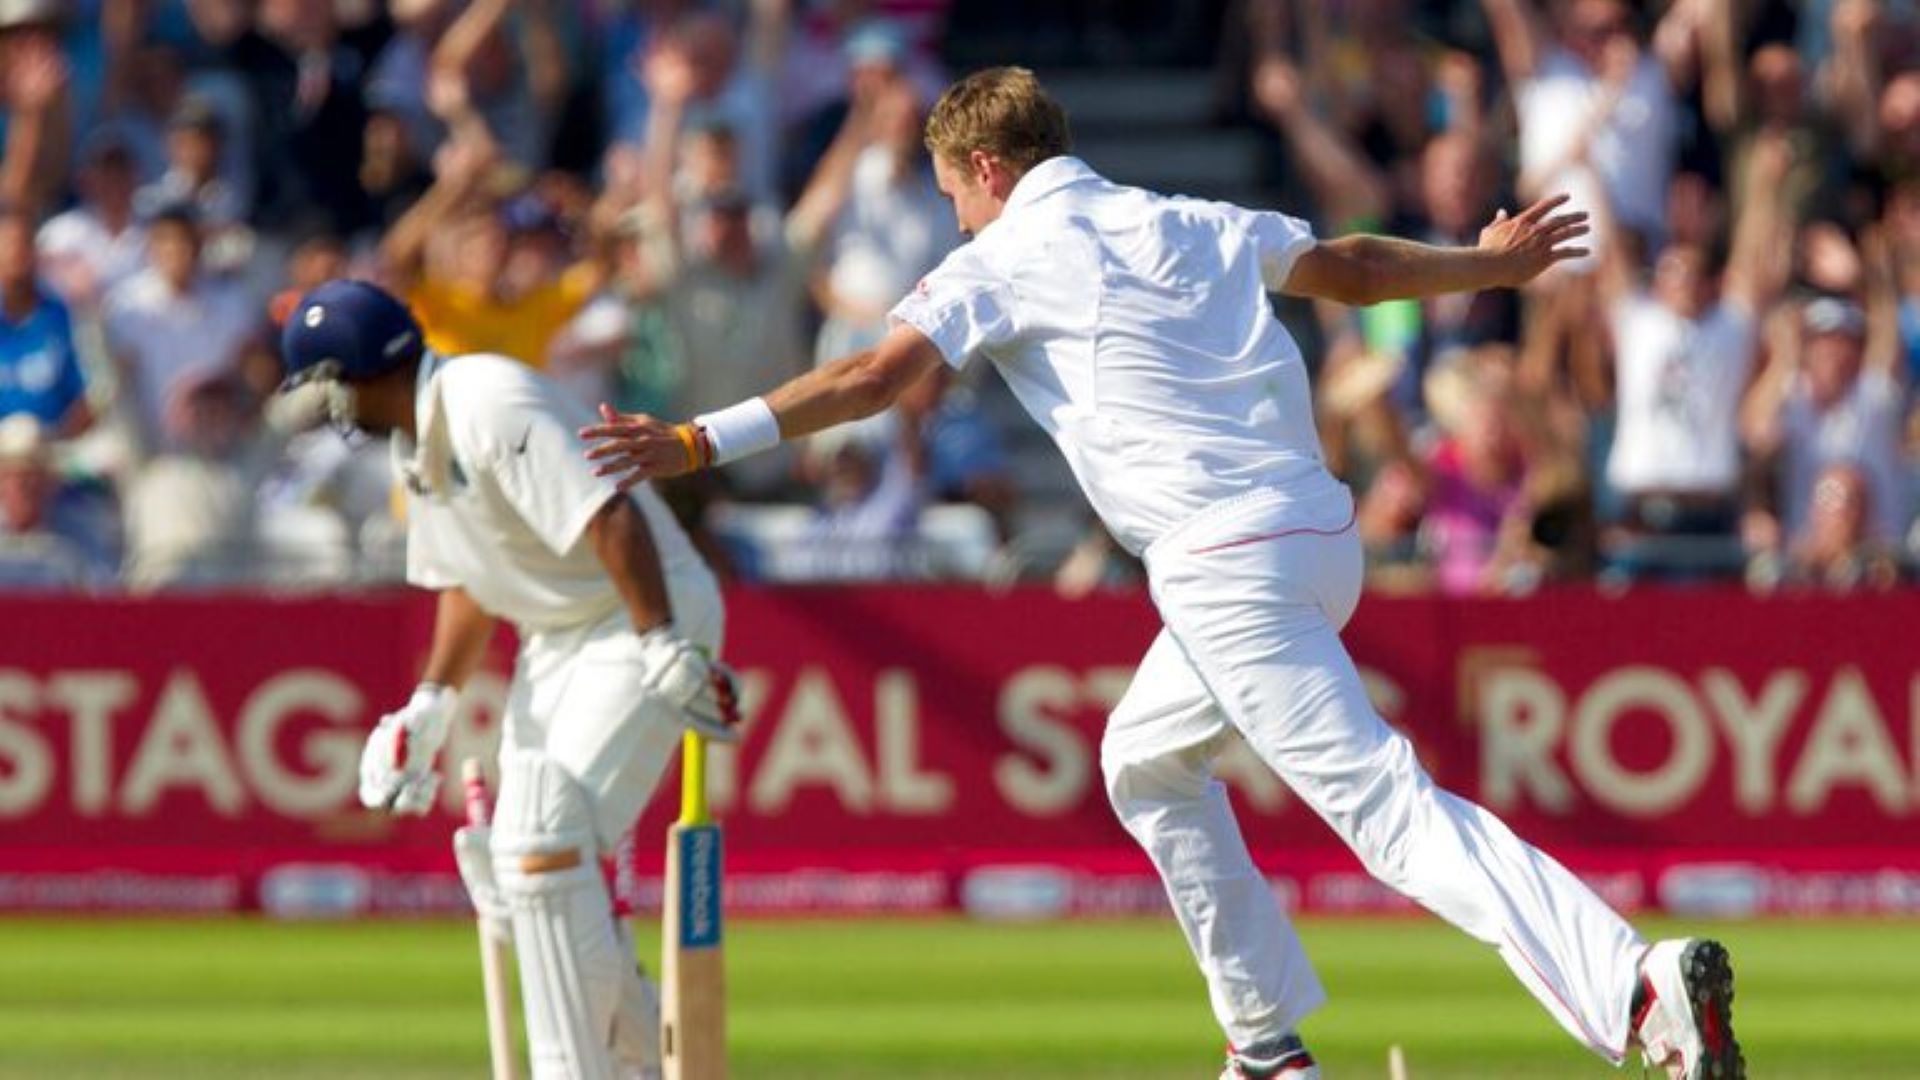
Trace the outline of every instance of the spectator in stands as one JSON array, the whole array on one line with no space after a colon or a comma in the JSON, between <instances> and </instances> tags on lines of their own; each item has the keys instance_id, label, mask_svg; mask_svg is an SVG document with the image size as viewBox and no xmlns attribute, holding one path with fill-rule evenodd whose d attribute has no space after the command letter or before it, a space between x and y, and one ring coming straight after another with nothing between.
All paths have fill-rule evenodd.
<instances>
[{"instance_id":1,"label":"spectator in stands","mask_svg":"<svg viewBox=\"0 0 1920 1080\"><path fill-rule=\"evenodd\" d=\"M104 114L101 122L86 138L96 138L108 132L129 149L140 182L156 180L167 168L168 129L188 93L191 77L181 50L167 43L147 40L141 42L127 54L116 58L108 73ZM233 155L229 162L238 164L242 147L230 144L227 148ZM220 95L207 91L200 94L201 100L216 100ZM244 103L228 101L228 107L244 110Z\"/></svg>"},{"instance_id":2,"label":"spectator in stands","mask_svg":"<svg viewBox=\"0 0 1920 1080\"><path fill-rule=\"evenodd\" d=\"M1761 456L1778 454L1779 524L1767 533L1790 538L1806 534L1818 479L1833 465L1850 465L1867 478L1872 514L1867 532L1874 541L1893 545L1905 536L1909 519L1910 479L1901 454L1906 397L1895 360L1897 350L1885 334L1876 334L1870 350L1867 317L1850 299L1820 296L1803 305L1797 334L1784 335L1768 369L1749 396L1743 417L1750 443Z\"/></svg>"},{"instance_id":3,"label":"spectator in stands","mask_svg":"<svg viewBox=\"0 0 1920 1080\"><path fill-rule=\"evenodd\" d=\"M651 107L644 79L644 59L669 27L694 8L695 0L635 0L603 6L597 13L600 21L595 31L596 69L605 132L611 143L610 152L645 144L646 126Z\"/></svg>"},{"instance_id":4,"label":"spectator in stands","mask_svg":"<svg viewBox=\"0 0 1920 1080\"><path fill-rule=\"evenodd\" d=\"M689 113L728 129L737 141L740 164L740 185L754 201L770 200L776 196L777 125L772 96L771 76L779 61L779 39L786 15L774 4L755 4L742 63L742 44L730 23L720 14L697 11L680 17L631 61L639 66L650 104L645 142L649 146L676 145L678 129ZM662 77L668 78L677 99L672 105L679 115L662 114L656 99ZM670 139L653 128L662 119L676 120L676 136Z\"/></svg>"},{"instance_id":5,"label":"spectator in stands","mask_svg":"<svg viewBox=\"0 0 1920 1080\"><path fill-rule=\"evenodd\" d=\"M1413 452L1402 410L1397 407L1390 392L1405 370L1400 357L1362 349L1356 335L1337 340L1316 387L1316 412L1328 468L1356 492L1356 528L1366 554L1369 579L1375 587L1423 588L1431 577L1418 544L1418 532L1425 506L1424 474Z\"/></svg>"},{"instance_id":6,"label":"spectator in stands","mask_svg":"<svg viewBox=\"0 0 1920 1080\"><path fill-rule=\"evenodd\" d=\"M510 0L476 0L451 10L458 13L432 43L424 85L426 104L449 131L469 140L482 130L500 149L504 159L533 174L545 169L551 160L551 143L565 89L563 64L549 5L516 5ZM514 32L508 32L508 15L516 15ZM437 25L429 14L429 29Z\"/></svg>"},{"instance_id":7,"label":"spectator in stands","mask_svg":"<svg viewBox=\"0 0 1920 1080\"><path fill-rule=\"evenodd\" d=\"M1878 115L1880 134L1877 156L1882 176L1889 181L1908 178L1920 173L1920 71L1909 70L1890 81L1879 102Z\"/></svg>"},{"instance_id":8,"label":"spectator in stands","mask_svg":"<svg viewBox=\"0 0 1920 1080\"><path fill-rule=\"evenodd\" d=\"M1900 564L1893 547L1873 537L1870 479L1857 467L1843 462L1826 466L1814 484L1806 526L1788 547L1784 563L1771 553L1755 561L1749 573L1749 583L1759 589L1801 586L1840 592L1889 589L1900 581Z\"/></svg>"},{"instance_id":9,"label":"spectator in stands","mask_svg":"<svg viewBox=\"0 0 1920 1080\"><path fill-rule=\"evenodd\" d=\"M755 235L755 203L746 189L709 191L697 205L681 205L683 186L675 180L682 136L701 76L683 53L669 48L650 55L646 74L651 108L645 157L647 199L638 213L645 270L633 283L640 293L634 299L662 310L674 337L679 376L677 409L693 412L720 407L768 380L795 374L808 366L803 318L808 273L828 227L841 205L862 141L865 118L851 116L798 203L779 220L779 229ZM791 459L778 453L728 473L728 480L752 491L770 492L785 481Z\"/></svg>"},{"instance_id":10,"label":"spectator in stands","mask_svg":"<svg viewBox=\"0 0 1920 1080\"><path fill-rule=\"evenodd\" d=\"M584 257L574 261L515 258L515 253L547 240L527 233L543 229L547 212L533 201L502 201L488 187L501 173L497 149L484 133L468 130L449 140L436 157L434 185L386 234L381 249L389 274L419 320L431 346L447 355L491 351L543 366L555 336L597 292L606 277L606 263L595 240ZM543 272L509 275L509 267L521 268L539 262Z\"/></svg>"},{"instance_id":11,"label":"spectator in stands","mask_svg":"<svg viewBox=\"0 0 1920 1080\"><path fill-rule=\"evenodd\" d=\"M1432 370L1427 379L1429 409L1446 435L1424 458L1425 513L1420 543L1434 561L1434 583L1444 594L1469 595L1507 591L1510 584L1502 577L1513 561L1515 543L1526 534L1530 511L1524 500L1525 462L1512 420L1509 358L1493 350L1461 356Z\"/></svg>"},{"instance_id":12,"label":"spectator in stands","mask_svg":"<svg viewBox=\"0 0 1920 1080\"><path fill-rule=\"evenodd\" d=\"M261 312L238 285L202 273L200 225L190 207L167 208L149 222L146 266L107 295L103 319L107 345L121 373L122 404L148 452L174 448L182 432L167 419L178 414L173 405L188 377L240 371L253 355L264 352Z\"/></svg>"},{"instance_id":13,"label":"spectator in stands","mask_svg":"<svg viewBox=\"0 0 1920 1080\"><path fill-rule=\"evenodd\" d=\"M396 0L388 5L395 32L376 56L364 83L365 101L374 114L386 117L401 128L407 142L417 149L423 159L432 153L446 133L442 122L430 105L428 89L435 47L462 9L450 0Z\"/></svg>"},{"instance_id":14,"label":"spectator in stands","mask_svg":"<svg viewBox=\"0 0 1920 1080\"><path fill-rule=\"evenodd\" d=\"M1785 179L1792 163L1791 148L1783 134L1758 142L1749 158L1748 197L1735 228L1730 257L1710 247L1674 241L1661 248L1645 291L1632 280L1638 272L1628 265L1632 245L1616 239L1604 246L1602 286L1614 356L1617 420L1605 479L1624 500L1623 534L1612 543L1630 571L1712 569L1715 554L1653 544L1653 538L1714 537L1729 543L1717 567L1731 572L1741 561L1731 546L1741 518L1742 468L1738 410L1751 374L1759 323L1785 284L1791 267Z\"/></svg>"},{"instance_id":15,"label":"spectator in stands","mask_svg":"<svg viewBox=\"0 0 1920 1080\"><path fill-rule=\"evenodd\" d=\"M67 307L43 288L37 278L33 220L20 210L0 210L0 418L21 415L32 416L45 430L69 437L90 426L93 418Z\"/></svg>"},{"instance_id":16,"label":"spectator in stands","mask_svg":"<svg viewBox=\"0 0 1920 1080\"><path fill-rule=\"evenodd\" d=\"M826 242L823 270L813 292L825 317L813 351L817 362L872 346L886 333L886 310L961 240L933 177L931 161L921 142L921 111L916 89L898 76L879 83L852 109L849 136L863 143L847 163L838 144L823 161L820 183L835 185L834 195L845 197Z\"/></svg>"},{"instance_id":17,"label":"spectator in stands","mask_svg":"<svg viewBox=\"0 0 1920 1080\"><path fill-rule=\"evenodd\" d=\"M896 421L917 434L927 495L933 501L975 504L990 513L1002 541L1011 537L1016 490L1001 432L981 408L973 388L957 382L954 373L943 367L903 393L896 401Z\"/></svg>"},{"instance_id":18,"label":"spectator in stands","mask_svg":"<svg viewBox=\"0 0 1920 1080\"><path fill-rule=\"evenodd\" d=\"M269 303L269 319L274 329L278 329L301 297L321 283L349 275L350 259L346 244L337 236L323 230L306 236L295 244L288 261L286 286L275 293Z\"/></svg>"},{"instance_id":19,"label":"spectator in stands","mask_svg":"<svg viewBox=\"0 0 1920 1080\"><path fill-rule=\"evenodd\" d=\"M1729 157L1730 177L1736 179L1733 201L1740 204L1755 194L1748 182L1747 158L1761 141L1775 139L1785 140L1791 149L1791 165L1780 181L1785 190L1781 194L1794 220L1803 220L1815 209L1840 205L1844 197L1846 155L1840 133L1809 101L1808 82L1799 54L1786 44L1767 44L1756 49L1748 63L1746 95L1740 102L1741 137Z\"/></svg>"},{"instance_id":20,"label":"spectator in stands","mask_svg":"<svg viewBox=\"0 0 1920 1080\"><path fill-rule=\"evenodd\" d=\"M255 493L278 457L279 444L260 427L258 400L235 370L204 366L186 370L175 382L166 405L164 451L143 464L125 488L124 509L128 545L126 575L128 587L142 589L272 582L272 568L260 564L256 536Z\"/></svg>"},{"instance_id":21,"label":"spectator in stands","mask_svg":"<svg viewBox=\"0 0 1920 1080\"><path fill-rule=\"evenodd\" d=\"M925 576L925 553L917 543L919 519L927 503L924 450L916 433L897 423L881 422L809 440L802 470L808 483L817 490L816 513L804 535L805 547L784 565L793 578L812 580L887 580Z\"/></svg>"},{"instance_id":22,"label":"spectator in stands","mask_svg":"<svg viewBox=\"0 0 1920 1080\"><path fill-rule=\"evenodd\" d=\"M904 78L929 101L943 85L936 36L943 13L941 1L877 4L863 0L838 0L832 3L800 4L798 13L789 13L779 72L778 104L782 121L796 132L802 144L814 129L823 132L811 148L817 154L838 128L838 114L850 106L850 96L866 77Z\"/></svg>"},{"instance_id":23,"label":"spectator in stands","mask_svg":"<svg viewBox=\"0 0 1920 1080\"><path fill-rule=\"evenodd\" d=\"M1253 89L1255 101L1285 137L1325 219L1336 231L1373 227L1386 220L1393 233L1443 245L1471 243L1491 213L1493 169L1484 148L1477 108L1479 73L1474 62L1462 56L1448 59L1449 99L1464 102L1448 112L1458 126L1435 135L1413 156L1411 183L1401 184L1390 170L1373 164L1356 140L1323 117L1305 98L1306 83L1290 61L1271 55L1256 66ZM1373 358L1397 365L1392 401L1414 422L1424 419L1420 386L1436 355L1449 349L1514 339L1518 329L1517 299L1510 291L1492 291L1410 301L1394 301L1355 309L1342 332ZM1350 349L1337 343L1334 352Z\"/></svg>"},{"instance_id":24,"label":"spectator in stands","mask_svg":"<svg viewBox=\"0 0 1920 1080\"><path fill-rule=\"evenodd\" d=\"M1519 119L1519 192L1524 200L1545 191L1572 191L1574 208L1591 210L1604 199L1621 225L1657 242L1665 237L1664 201L1674 165L1677 116L1674 83L1690 43L1687 24L1697 4L1674 4L1653 37L1651 50L1635 30L1633 9L1623 0L1569 0L1557 6L1550 24L1536 0L1482 0Z\"/></svg>"},{"instance_id":25,"label":"spectator in stands","mask_svg":"<svg viewBox=\"0 0 1920 1080\"><path fill-rule=\"evenodd\" d=\"M370 109L362 145L362 162L359 175L360 184L372 206L370 229L383 233L393 227L411 206L419 201L432 185L433 175L425 150L435 144L423 138L417 129L397 107L376 103Z\"/></svg>"},{"instance_id":26,"label":"spectator in stands","mask_svg":"<svg viewBox=\"0 0 1920 1080\"><path fill-rule=\"evenodd\" d=\"M1920 175L1902 182L1889 194L1882 221L1882 228L1886 236L1899 333L1910 387L1920 383Z\"/></svg>"},{"instance_id":27,"label":"spectator in stands","mask_svg":"<svg viewBox=\"0 0 1920 1080\"><path fill-rule=\"evenodd\" d=\"M41 422L30 413L15 413L0 419L0 588L80 588L106 584L117 569L111 548L111 530L81 505L61 498L59 482L52 466L51 447Z\"/></svg>"},{"instance_id":28,"label":"spectator in stands","mask_svg":"<svg viewBox=\"0 0 1920 1080\"><path fill-rule=\"evenodd\" d=\"M362 136L368 117L361 86L375 56L391 35L392 25L378 6L365 5L354 22L342 17L348 8L306 0L195 0L187 6L201 37L245 87L255 125L252 158L258 183L254 224L272 232L317 218L342 235L352 234L371 220L371 208L358 183Z\"/></svg>"},{"instance_id":29,"label":"spectator in stands","mask_svg":"<svg viewBox=\"0 0 1920 1080\"><path fill-rule=\"evenodd\" d=\"M0 13L0 100L0 125L4 125L4 153L0 155L0 203L35 211L50 204L64 184L72 137L68 68L50 21L59 8L49 0L26 0Z\"/></svg>"},{"instance_id":30,"label":"spectator in stands","mask_svg":"<svg viewBox=\"0 0 1920 1080\"><path fill-rule=\"evenodd\" d=\"M38 232L37 247L48 284L69 304L88 312L96 312L104 295L141 269L145 258L146 230L135 213L136 169L128 144L108 131L88 140L76 178L79 203L48 220Z\"/></svg>"},{"instance_id":31,"label":"spectator in stands","mask_svg":"<svg viewBox=\"0 0 1920 1080\"><path fill-rule=\"evenodd\" d=\"M1305 68L1305 81L1321 98L1329 120L1380 170L1394 201L1402 206L1414 202L1424 149L1431 137L1445 130L1478 139L1481 115L1477 63L1420 34L1409 0L1363 0L1349 4L1277 4L1268 7L1298 8L1299 53ZM1377 226L1384 217L1339 224L1342 229Z\"/></svg>"},{"instance_id":32,"label":"spectator in stands","mask_svg":"<svg viewBox=\"0 0 1920 1080\"><path fill-rule=\"evenodd\" d=\"M1884 181L1895 181L1920 167L1920 78L1911 70L1920 29L1913 12L1872 0L1839 0L1831 8L1832 51L1817 76L1835 121L1843 126L1857 171Z\"/></svg>"},{"instance_id":33,"label":"spectator in stands","mask_svg":"<svg viewBox=\"0 0 1920 1080\"><path fill-rule=\"evenodd\" d=\"M136 192L135 211L149 217L165 208L182 205L192 206L204 229L212 234L244 223L250 214L239 190L222 176L222 163L226 155L225 122L212 100L191 95L183 100L169 121L166 139L165 168L159 177Z\"/></svg>"}]
</instances>

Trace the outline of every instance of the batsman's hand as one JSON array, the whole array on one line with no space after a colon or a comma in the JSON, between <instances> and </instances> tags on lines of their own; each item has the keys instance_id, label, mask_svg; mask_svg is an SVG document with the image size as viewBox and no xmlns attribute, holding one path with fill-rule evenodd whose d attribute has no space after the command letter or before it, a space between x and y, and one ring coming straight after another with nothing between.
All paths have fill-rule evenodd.
<instances>
[{"instance_id":1,"label":"batsman's hand","mask_svg":"<svg viewBox=\"0 0 1920 1080\"><path fill-rule=\"evenodd\" d=\"M403 708L382 716L364 747L360 765L359 797L363 805L403 815L423 815L432 808L442 778L433 763L447 735L456 695L453 689L422 683Z\"/></svg>"},{"instance_id":2,"label":"batsman's hand","mask_svg":"<svg viewBox=\"0 0 1920 1080\"><path fill-rule=\"evenodd\" d=\"M726 664L708 658L705 652L666 625L636 636L646 689L677 709L684 725L710 739L723 742L737 741L740 716L734 674Z\"/></svg>"},{"instance_id":3,"label":"batsman's hand","mask_svg":"<svg viewBox=\"0 0 1920 1080\"><path fill-rule=\"evenodd\" d=\"M600 407L601 423L580 429L579 435L591 444L585 455L595 466L594 475L615 478L618 488L623 491L648 479L670 477L694 471L700 464L697 453L690 449L677 425L642 414L621 414L603 403Z\"/></svg>"}]
</instances>

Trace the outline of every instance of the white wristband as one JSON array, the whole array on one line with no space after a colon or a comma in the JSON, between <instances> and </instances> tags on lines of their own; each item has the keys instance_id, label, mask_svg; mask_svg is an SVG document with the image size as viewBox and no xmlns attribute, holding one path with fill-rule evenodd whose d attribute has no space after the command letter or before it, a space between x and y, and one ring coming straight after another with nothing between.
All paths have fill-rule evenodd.
<instances>
[{"instance_id":1,"label":"white wristband","mask_svg":"<svg viewBox=\"0 0 1920 1080\"><path fill-rule=\"evenodd\" d=\"M720 465L776 447L782 440L777 418L763 398L755 397L716 412L695 417L693 422L703 430L713 453L713 464Z\"/></svg>"}]
</instances>

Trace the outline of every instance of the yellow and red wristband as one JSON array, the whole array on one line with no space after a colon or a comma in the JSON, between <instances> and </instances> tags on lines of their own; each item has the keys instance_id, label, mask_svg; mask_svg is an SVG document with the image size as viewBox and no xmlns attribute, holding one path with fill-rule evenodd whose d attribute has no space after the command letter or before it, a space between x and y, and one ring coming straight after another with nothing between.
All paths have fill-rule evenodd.
<instances>
[{"instance_id":1,"label":"yellow and red wristband","mask_svg":"<svg viewBox=\"0 0 1920 1080\"><path fill-rule=\"evenodd\" d=\"M675 426L674 431L687 454L690 470L696 470L712 466L714 462L713 446L704 429L695 423L685 422Z\"/></svg>"}]
</instances>

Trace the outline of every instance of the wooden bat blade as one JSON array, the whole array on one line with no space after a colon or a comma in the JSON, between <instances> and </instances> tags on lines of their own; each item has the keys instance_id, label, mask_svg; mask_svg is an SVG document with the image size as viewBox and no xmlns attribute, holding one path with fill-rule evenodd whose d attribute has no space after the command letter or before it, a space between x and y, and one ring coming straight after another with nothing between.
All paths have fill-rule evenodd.
<instances>
[{"instance_id":1,"label":"wooden bat blade","mask_svg":"<svg viewBox=\"0 0 1920 1080\"><path fill-rule=\"evenodd\" d=\"M669 831L663 917L662 1051L665 1080L723 1080L727 1076L723 950L723 835L719 825L674 825Z\"/></svg>"}]
</instances>

